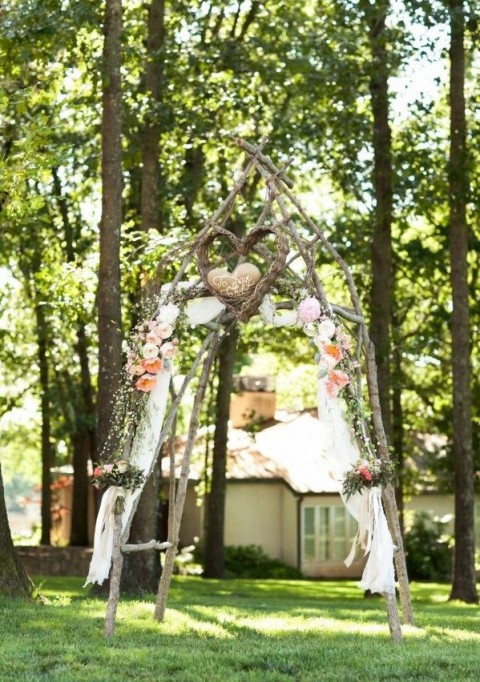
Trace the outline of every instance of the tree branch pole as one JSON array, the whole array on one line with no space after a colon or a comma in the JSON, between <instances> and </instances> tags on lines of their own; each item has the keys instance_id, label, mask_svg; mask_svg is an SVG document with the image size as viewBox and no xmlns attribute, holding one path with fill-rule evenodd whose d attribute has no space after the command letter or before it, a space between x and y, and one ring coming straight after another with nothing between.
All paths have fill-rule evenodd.
<instances>
[{"instance_id":1,"label":"tree branch pole","mask_svg":"<svg viewBox=\"0 0 480 682\"><path fill-rule=\"evenodd\" d=\"M363 314L358 293L351 271L343 259L326 237L324 233L310 217L291 191L286 183L277 177L270 175L261 164L263 160L260 155L256 155L259 160L255 164L258 170L269 184L274 182L278 191L276 200L285 218L289 213L280 195L282 191L295 207L311 229L319 238L324 247L341 269L346 280L355 313L363 319ZM390 485L384 492L383 497L388 520L394 541L398 549L395 555L395 561L400 589L400 595L404 619L408 624L413 624L413 617L403 544L395 499ZM389 459L389 452L381 414L379 398L374 349L366 327L363 323L361 327L365 349L367 381L374 429L378 444L380 458ZM300 236L296 233L297 244L302 255L304 250ZM276 174L277 168L269 161L269 170ZM249 153L252 152L241 142L236 142ZM388 612L390 618L392 614L391 607Z\"/></svg>"},{"instance_id":2,"label":"tree branch pole","mask_svg":"<svg viewBox=\"0 0 480 682\"><path fill-rule=\"evenodd\" d=\"M165 561L159 586L154 614L155 619L160 621L164 619L167 600L179 538L180 527L188 483L191 456L198 427L200 412L211 370L221 337L220 333L215 333L211 339L211 344L203 366L198 388L195 397L191 415L187 440L183 456L181 469L174 506L169 511L169 536L168 540L171 545L166 553Z\"/></svg>"},{"instance_id":3,"label":"tree branch pole","mask_svg":"<svg viewBox=\"0 0 480 682\"><path fill-rule=\"evenodd\" d=\"M107 637L113 636L115 629L116 616L120 595L120 584L123 565L123 557L121 547L122 525L122 514L115 508L114 519L113 541L112 562L112 567L110 581L109 596L106 613L104 634Z\"/></svg>"}]
</instances>

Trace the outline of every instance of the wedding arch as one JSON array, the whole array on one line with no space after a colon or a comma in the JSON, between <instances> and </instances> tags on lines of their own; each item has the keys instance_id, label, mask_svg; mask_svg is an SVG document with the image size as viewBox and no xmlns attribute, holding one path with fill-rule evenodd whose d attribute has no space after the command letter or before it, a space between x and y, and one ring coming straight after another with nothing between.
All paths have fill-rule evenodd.
<instances>
[{"instance_id":1,"label":"wedding arch","mask_svg":"<svg viewBox=\"0 0 480 682\"><path fill-rule=\"evenodd\" d=\"M317 365L318 411L324 434L320 446L337 478L343 501L359 527L347 564L352 561L358 544L368 556L360 587L384 595L392 640L403 640L395 592L395 563L404 622L414 624L403 547L391 477L392 468L381 415L374 351L351 271L340 254L296 198L287 170L291 161L280 169L263 152L265 141L256 146L237 138L234 143L246 154L246 161L230 192L197 236L186 244L179 244L159 266L159 277L164 279L174 260L181 263L172 280L163 284L151 317L138 327L128 355L126 373L143 410L128 421L118 457L95 468L93 476L95 486L105 489L96 525L93 555L87 582L102 583L110 574L110 591L105 624L105 635L114 634L124 553L152 548L167 550L155 607L155 618L163 621L177 547L189 473L190 460L198 427L200 410L219 343L234 325L260 315L264 325L300 327L311 340ZM160 450L170 443L170 474L168 540L135 545L127 544L130 528L145 480L152 474ZM232 214L250 175L256 173L265 187L265 197L253 227L240 239L229 228ZM172 390L174 356L182 346L182 330L193 327L206 331L199 351L176 393ZM192 379L197 382L185 447L177 480L172 431L178 409ZM328 300L319 265L320 253L323 261L335 268L347 296L347 305ZM362 382L365 377L368 397L365 401Z\"/></svg>"}]
</instances>

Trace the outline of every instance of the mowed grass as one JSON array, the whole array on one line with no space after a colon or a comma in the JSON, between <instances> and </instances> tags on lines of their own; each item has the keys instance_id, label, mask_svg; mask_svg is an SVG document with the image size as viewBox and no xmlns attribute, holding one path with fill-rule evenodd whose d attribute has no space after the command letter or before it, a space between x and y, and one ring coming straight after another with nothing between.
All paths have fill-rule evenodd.
<instances>
[{"instance_id":1,"label":"mowed grass","mask_svg":"<svg viewBox=\"0 0 480 682\"><path fill-rule=\"evenodd\" d=\"M136 680L195 682L285 681L290 680L324 682L415 680L442 681L480 680L480 618L478 606L447 602L449 586L436 584L412 584L416 627L404 627L405 641L400 645L393 644L390 638L383 599L365 599L353 582L265 581L255 580L208 581L192 577L178 577L173 581L165 622L153 621L153 594L141 599L123 599L119 608L116 635L108 640L102 637L106 600L94 598L81 588L82 580L74 578L36 580L50 603L41 605L6 599L0 600L0 680L85 680L90 682Z\"/></svg>"}]
</instances>

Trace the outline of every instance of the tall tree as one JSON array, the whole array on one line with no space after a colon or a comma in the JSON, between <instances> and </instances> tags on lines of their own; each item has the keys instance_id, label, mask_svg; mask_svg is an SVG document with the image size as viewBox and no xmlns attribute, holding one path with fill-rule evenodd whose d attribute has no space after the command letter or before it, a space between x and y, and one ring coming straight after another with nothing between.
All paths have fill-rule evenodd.
<instances>
[{"instance_id":1,"label":"tall tree","mask_svg":"<svg viewBox=\"0 0 480 682\"><path fill-rule=\"evenodd\" d=\"M0 596L18 596L31 597L33 590L33 585L30 580L21 561L17 555L12 541L5 503L3 479L2 475L1 464L0 465Z\"/></svg>"},{"instance_id":2,"label":"tall tree","mask_svg":"<svg viewBox=\"0 0 480 682\"><path fill-rule=\"evenodd\" d=\"M226 480L228 427L230 404L230 398L233 386L233 374L235 358L235 351L239 333L236 325L229 334L223 339L218 352L218 383L215 414L215 426L211 480L210 490L207 497L207 523L205 544L204 578L222 578L224 570L224 531Z\"/></svg>"},{"instance_id":3,"label":"tall tree","mask_svg":"<svg viewBox=\"0 0 480 682\"><path fill-rule=\"evenodd\" d=\"M121 140L122 118L121 61L122 0L106 0L104 28L102 124L101 128L102 142L102 212L100 228L100 256L98 294L98 396L97 400L98 412L97 444L100 452L106 444L111 427L114 398L118 386L122 360L121 349L122 336L121 323L120 256L122 214L122 153ZM113 440L108 449L114 449L116 444Z\"/></svg>"},{"instance_id":4,"label":"tall tree","mask_svg":"<svg viewBox=\"0 0 480 682\"><path fill-rule=\"evenodd\" d=\"M450 598L472 603L478 602L475 577L474 494L474 480L472 432L470 349L470 328L468 270L468 229L466 213L468 186L467 150L466 146L465 79L465 11L464 0L449 0L450 18L450 147L449 164L450 234L449 238L451 282L453 307L451 324L453 396L453 444L455 491L455 553L453 579Z\"/></svg>"},{"instance_id":5,"label":"tall tree","mask_svg":"<svg viewBox=\"0 0 480 682\"><path fill-rule=\"evenodd\" d=\"M145 81L146 94L149 99L149 111L146 117L143 133L140 208L141 228L146 233L153 228L162 233L161 207L159 197L160 172L159 153L160 136L162 131L161 120L161 107L163 96L164 67L165 15L165 0L152 0L148 12L148 22L146 46ZM154 472L144 487L131 527L129 542L134 543L144 542L157 537L160 524L161 461L159 461ZM153 549L141 552L127 553L124 558L124 567L122 575L122 589L127 592L156 591L161 572L160 558L158 550ZM145 294L147 297L151 288L147 282Z\"/></svg>"},{"instance_id":6,"label":"tall tree","mask_svg":"<svg viewBox=\"0 0 480 682\"><path fill-rule=\"evenodd\" d=\"M373 120L373 142L374 160L373 185L375 200L375 211L371 251L371 264L372 280L370 296L370 330L375 349L378 377L379 393L383 420L387 436L391 442L392 434L392 422L390 380L390 354L391 338L390 331L393 287L392 258L392 221L393 207L391 145L391 132L389 118L389 99L388 82L389 76L386 29L386 19L389 8L389 1L381 0L374 3L369 3L366 12L372 61L371 66L370 89Z\"/></svg>"}]
</instances>

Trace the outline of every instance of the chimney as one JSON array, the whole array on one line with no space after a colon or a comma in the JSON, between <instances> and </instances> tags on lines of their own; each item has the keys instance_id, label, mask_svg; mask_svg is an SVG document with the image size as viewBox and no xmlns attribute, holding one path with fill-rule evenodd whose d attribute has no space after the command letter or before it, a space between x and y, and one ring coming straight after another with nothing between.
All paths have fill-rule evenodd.
<instances>
[{"instance_id":1,"label":"chimney","mask_svg":"<svg viewBox=\"0 0 480 682\"><path fill-rule=\"evenodd\" d=\"M231 398L230 411L230 417L231 423L234 428L242 428L258 424L273 419L275 415L276 406L275 385L275 378L271 376L236 376L234 379L234 393Z\"/></svg>"}]
</instances>

